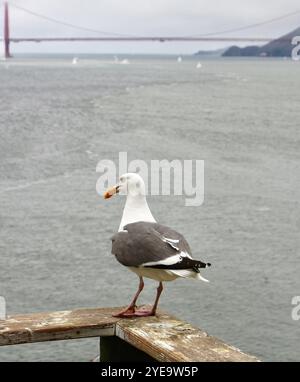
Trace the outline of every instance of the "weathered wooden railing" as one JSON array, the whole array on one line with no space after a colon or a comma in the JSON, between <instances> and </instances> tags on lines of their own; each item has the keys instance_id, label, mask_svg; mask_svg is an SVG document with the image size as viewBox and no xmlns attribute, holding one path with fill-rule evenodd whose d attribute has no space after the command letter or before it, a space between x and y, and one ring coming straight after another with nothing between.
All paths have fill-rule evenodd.
<instances>
[{"instance_id":1,"label":"weathered wooden railing","mask_svg":"<svg viewBox=\"0 0 300 382\"><path fill-rule=\"evenodd\" d=\"M20 344L94 337L100 337L100 361L172 361L176 362L197 361L215 361L252 362L259 361L255 357L245 354L238 349L228 345L216 338L208 335L199 329L166 313L160 312L157 317L153 317L130 319L120 319L112 317L112 314L121 309L105 308L81 309L76 310L11 316L0 322L0 346L15 345Z\"/></svg>"}]
</instances>

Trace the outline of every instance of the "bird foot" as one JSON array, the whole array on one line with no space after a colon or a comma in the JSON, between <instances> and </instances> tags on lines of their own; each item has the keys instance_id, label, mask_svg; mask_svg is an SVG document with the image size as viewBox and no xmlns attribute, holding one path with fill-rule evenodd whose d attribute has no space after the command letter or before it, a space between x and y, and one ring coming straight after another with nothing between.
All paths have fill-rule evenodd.
<instances>
[{"instance_id":1,"label":"bird foot","mask_svg":"<svg viewBox=\"0 0 300 382\"><path fill-rule=\"evenodd\" d=\"M149 310L141 308L142 309L136 310L136 306L134 307L129 307L122 311L113 315L113 317L122 318L142 317L144 317L155 316L156 312L152 309Z\"/></svg>"},{"instance_id":2,"label":"bird foot","mask_svg":"<svg viewBox=\"0 0 300 382\"><path fill-rule=\"evenodd\" d=\"M135 317L144 317L155 316L156 312L152 310L154 309L149 310L141 309L140 310L136 310L134 314Z\"/></svg>"},{"instance_id":3,"label":"bird foot","mask_svg":"<svg viewBox=\"0 0 300 382\"><path fill-rule=\"evenodd\" d=\"M135 307L129 307L124 310L118 313L111 315L114 317L120 318L124 318L135 317Z\"/></svg>"}]
</instances>

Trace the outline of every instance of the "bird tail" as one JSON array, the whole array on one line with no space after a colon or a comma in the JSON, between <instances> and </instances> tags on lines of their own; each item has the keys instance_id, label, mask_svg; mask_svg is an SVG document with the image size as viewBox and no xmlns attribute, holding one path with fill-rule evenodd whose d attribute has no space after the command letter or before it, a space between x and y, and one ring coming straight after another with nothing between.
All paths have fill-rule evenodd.
<instances>
[{"instance_id":1,"label":"bird tail","mask_svg":"<svg viewBox=\"0 0 300 382\"><path fill-rule=\"evenodd\" d=\"M211 263L204 263L200 261L196 261L198 262L194 265L193 269L195 272L193 277L198 280L200 280L205 282L209 282L209 280L205 279L200 273L200 268L206 268L211 266Z\"/></svg>"},{"instance_id":2,"label":"bird tail","mask_svg":"<svg viewBox=\"0 0 300 382\"><path fill-rule=\"evenodd\" d=\"M197 272L195 273L200 274L200 269L210 267L211 265L211 263L204 263L200 261L196 260L193 260L193 264L192 268L194 272Z\"/></svg>"},{"instance_id":3,"label":"bird tail","mask_svg":"<svg viewBox=\"0 0 300 382\"><path fill-rule=\"evenodd\" d=\"M203 281L208 283L210 281L206 279L203 277L203 275L202 277L200 273L196 273L196 276L194 276L195 279Z\"/></svg>"},{"instance_id":4,"label":"bird tail","mask_svg":"<svg viewBox=\"0 0 300 382\"><path fill-rule=\"evenodd\" d=\"M195 270L185 269L182 269L178 270L172 270L168 271L175 275L182 278L192 278L196 280L200 280L206 282L210 282L202 276L201 275L199 271L197 272L193 271Z\"/></svg>"},{"instance_id":5,"label":"bird tail","mask_svg":"<svg viewBox=\"0 0 300 382\"><path fill-rule=\"evenodd\" d=\"M211 263L206 263L196 260L194 260L194 266L197 268L206 268L211 266Z\"/></svg>"}]
</instances>

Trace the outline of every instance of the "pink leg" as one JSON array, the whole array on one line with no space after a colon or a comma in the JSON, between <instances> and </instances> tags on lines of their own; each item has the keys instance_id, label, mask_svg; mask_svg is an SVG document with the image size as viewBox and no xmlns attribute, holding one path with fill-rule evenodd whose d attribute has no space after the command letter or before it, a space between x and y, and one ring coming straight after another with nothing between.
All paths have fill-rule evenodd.
<instances>
[{"instance_id":1,"label":"pink leg","mask_svg":"<svg viewBox=\"0 0 300 382\"><path fill-rule=\"evenodd\" d=\"M135 309L137 300L140 294L144 287L144 282L142 277L138 278L140 279L138 290L135 295L132 301L128 307L124 310L116 314L113 314L114 317L131 317L135 316Z\"/></svg>"},{"instance_id":2,"label":"pink leg","mask_svg":"<svg viewBox=\"0 0 300 382\"><path fill-rule=\"evenodd\" d=\"M153 306L151 310L139 310L135 311L135 316L144 317L151 316L155 316L159 300L161 294L163 290L163 285L161 281L157 289L157 293L155 301Z\"/></svg>"}]
</instances>

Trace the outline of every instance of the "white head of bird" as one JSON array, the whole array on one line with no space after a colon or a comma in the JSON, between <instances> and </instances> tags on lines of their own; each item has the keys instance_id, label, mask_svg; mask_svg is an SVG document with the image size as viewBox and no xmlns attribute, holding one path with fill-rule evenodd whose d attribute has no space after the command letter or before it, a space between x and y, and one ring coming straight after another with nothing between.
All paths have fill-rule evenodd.
<instances>
[{"instance_id":1,"label":"white head of bird","mask_svg":"<svg viewBox=\"0 0 300 382\"><path fill-rule=\"evenodd\" d=\"M109 199L113 196L117 194L123 194L127 195L125 207L123 213L122 219L119 228L119 232L128 224L137 222L141 221L148 222L156 222L149 208L146 198L146 190L144 181L140 175L135 173L127 173L120 176L118 184L108 189L104 194L104 199Z\"/></svg>"},{"instance_id":2,"label":"white head of bird","mask_svg":"<svg viewBox=\"0 0 300 382\"><path fill-rule=\"evenodd\" d=\"M104 194L104 198L107 199L111 198L114 194L121 194L126 195L133 198L138 197L146 197L146 192L145 185L144 181L140 175L135 173L127 173L120 176L118 184L108 189Z\"/></svg>"}]
</instances>

